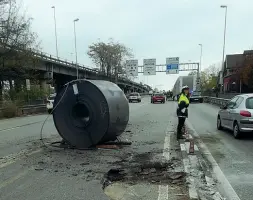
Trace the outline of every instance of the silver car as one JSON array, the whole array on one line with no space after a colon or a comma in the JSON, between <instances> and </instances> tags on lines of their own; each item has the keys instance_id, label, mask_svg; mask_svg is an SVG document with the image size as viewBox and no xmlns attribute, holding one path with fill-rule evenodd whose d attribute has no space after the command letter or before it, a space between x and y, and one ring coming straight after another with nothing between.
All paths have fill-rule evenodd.
<instances>
[{"instance_id":1,"label":"silver car","mask_svg":"<svg viewBox=\"0 0 253 200\"><path fill-rule=\"evenodd\" d=\"M141 102L141 97L139 93L133 92L135 93L131 93L129 96L129 102L135 102L133 101L140 102Z\"/></svg>"},{"instance_id":2,"label":"silver car","mask_svg":"<svg viewBox=\"0 0 253 200\"><path fill-rule=\"evenodd\" d=\"M225 128L233 131L233 134L235 138L239 138L242 132L253 132L253 94L241 94L243 95L238 95L233 98L224 106L222 106L218 113L217 120L217 129L220 130L223 128Z\"/></svg>"}]
</instances>

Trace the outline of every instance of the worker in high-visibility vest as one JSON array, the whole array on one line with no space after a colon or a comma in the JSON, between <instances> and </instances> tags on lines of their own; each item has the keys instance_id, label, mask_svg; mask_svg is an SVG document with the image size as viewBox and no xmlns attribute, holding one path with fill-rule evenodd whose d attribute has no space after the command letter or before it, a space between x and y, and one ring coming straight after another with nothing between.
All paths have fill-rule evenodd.
<instances>
[{"instance_id":1,"label":"worker in high-visibility vest","mask_svg":"<svg viewBox=\"0 0 253 200\"><path fill-rule=\"evenodd\" d=\"M189 87L187 86L183 86L182 91L178 100L178 104L177 113L178 118L177 135L177 139L184 139L182 131L182 129L185 123L185 121L188 116L189 97Z\"/></svg>"}]
</instances>

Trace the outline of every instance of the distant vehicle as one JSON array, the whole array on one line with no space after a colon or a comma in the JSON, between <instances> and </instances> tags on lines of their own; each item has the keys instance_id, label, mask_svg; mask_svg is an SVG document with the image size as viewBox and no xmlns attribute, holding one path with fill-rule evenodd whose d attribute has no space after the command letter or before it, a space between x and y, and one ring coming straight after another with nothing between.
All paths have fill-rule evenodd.
<instances>
[{"instance_id":1,"label":"distant vehicle","mask_svg":"<svg viewBox=\"0 0 253 200\"><path fill-rule=\"evenodd\" d=\"M218 113L217 120L217 129L220 130L224 128L228 129L233 131L233 134L235 138L239 138L240 137L242 132L253 132L253 94L241 94L243 95L238 95L233 98L224 106L222 106Z\"/></svg>"},{"instance_id":2,"label":"distant vehicle","mask_svg":"<svg viewBox=\"0 0 253 200\"><path fill-rule=\"evenodd\" d=\"M136 102L141 102L141 95L138 93L132 93L128 96L130 97L128 98L130 103L135 101Z\"/></svg>"},{"instance_id":3,"label":"distant vehicle","mask_svg":"<svg viewBox=\"0 0 253 200\"><path fill-rule=\"evenodd\" d=\"M150 92L149 90L149 95L152 95L153 93L152 89Z\"/></svg>"},{"instance_id":4,"label":"distant vehicle","mask_svg":"<svg viewBox=\"0 0 253 200\"><path fill-rule=\"evenodd\" d=\"M172 90L172 93L175 95L180 94L182 90L182 87L186 85L189 87L190 91L193 91L193 93L198 91L202 89L199 88L198 90L197 85L197 76L195 75L189 75L187 76L182 76L178 77L177 81L176 81ZM174 100L175 98L177 96L174 96Z\"/></svg>"},{"instance_id":5,"label":"distant vehicle","mask_svg":"<svg viewBox=\"0 0 253 200\"><path fill-rule=\"evenodd\" d=\"M198 102L203 103L203 97L201 96L201 92L199 91L193 91L190 95L190 102Z\"/></svg>"},{"instance_id":6,"label":"distant vehicle","mask_svg":"<svg viewBox=\"0 0 253 200\"><path fill-rule=\"evenodd\" d=\"M46 106L49 114L51 114L51 113L53 109L54 98L56 97L56 93L49 95L48 99L47 97L47 102Z\"/></svg>"},{"instance_id":7,"label":"distant vehicle","mask_svg":"<svg viewBox=\"0 0 253 200\"><path fill-rule=\"evenodd\" d=\"M156 93L152 95L151 98L151 103L160 102L161 103L165 103L165 97L163 93Z\"/></svg>"}]
</instances>

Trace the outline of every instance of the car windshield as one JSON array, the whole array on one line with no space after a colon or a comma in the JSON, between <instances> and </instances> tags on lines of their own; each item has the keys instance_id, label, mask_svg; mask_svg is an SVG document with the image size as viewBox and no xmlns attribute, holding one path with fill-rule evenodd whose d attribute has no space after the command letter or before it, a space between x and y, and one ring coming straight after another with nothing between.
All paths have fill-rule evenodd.
<instances>
[{"instance_id":1,"label":"car windshield","mask_svg":"<svg viewBox=\"0 0 253 200\"><path fill-rule=\"evenodd\" d=\"M190 95L193 96L200 96L202 94L199 92L194 92Z\"/></svg>"},{"instance_id":2,"label":"car windshield","mask_svg":"<svg viewBox=\"0 0 253 200\"><path fill-rule=\"evenodd\" d=\"M138 96L138 94L136 93L134 94L130 94L130 96Z\"/></svg>"},{"instance_id":3,"label":"car windshield","mask_svg":"<svg viewBox=\"0 0 253 200\"><path fill-rule=\"evenodd\" d=\"M246 108L249 109L253 109L253 97L249 98L246 100Z\"/></svg>"},{"instance_id":4,"label":"car windshield","mask_svg":"<svg viewBox=\"0 0 253 200\"><path fill-rule=\"evenodd\" d=\"M154 96L163 96L163 94L157 93L159 94L155 94Z\"/></svg>"}]
</instances>

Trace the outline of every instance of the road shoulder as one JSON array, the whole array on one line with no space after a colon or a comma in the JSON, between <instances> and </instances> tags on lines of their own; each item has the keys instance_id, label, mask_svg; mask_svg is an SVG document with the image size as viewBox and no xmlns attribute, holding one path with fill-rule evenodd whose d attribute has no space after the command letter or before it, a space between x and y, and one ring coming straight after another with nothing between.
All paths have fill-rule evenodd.
<instances>
[{"instance_id":1,"label":"road shoulder","mask_svg":"<svg viewBox=\"0 0 253 200\"><path fill-rule=\"evenodd\" d=\"M189 121L187 119L186 124L186 134L188 134L189 140L182 140L180 146L181 144L181 150L184 156L184 157L188 157L189 162L193 165L195 165L194 169L191 174L194 180L196 180L194 184L199 196L202 196L206 198L208 194L215 200L227 199L240 200L240 199L220 168L210 152L207 147L200 138L200 137ZM191 149L192 150L190 141L192 141L194 145L194 153L190 153ZM209 191L207 193L204 191Z\"/></svg>"}]
</instances>

